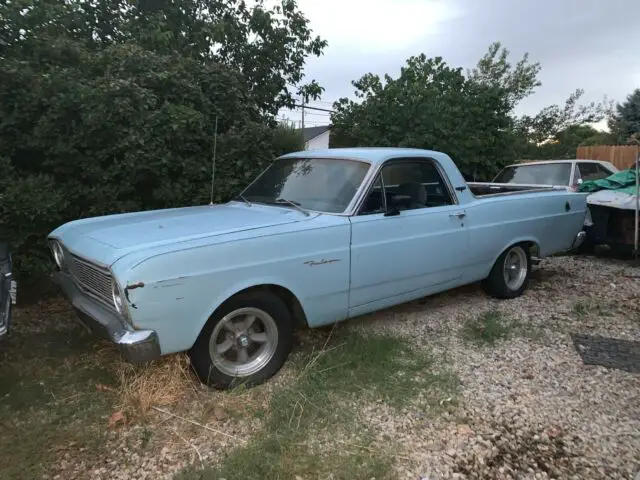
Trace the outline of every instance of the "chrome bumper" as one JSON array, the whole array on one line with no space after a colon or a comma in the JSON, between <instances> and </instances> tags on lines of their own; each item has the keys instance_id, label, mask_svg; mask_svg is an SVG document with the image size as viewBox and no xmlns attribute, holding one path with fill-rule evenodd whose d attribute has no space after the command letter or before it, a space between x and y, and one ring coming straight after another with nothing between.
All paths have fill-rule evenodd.
<instances>
[{"instance_id":1,"label":"chrome bumper","mask_svg":"<svg viewBox=\"0 0 640 480\"><path fill-rule=\"evenodd\" d=\"M586 238L586 232L583 230L578 233L575 238L572 245L571 249L576 249L580 247L584 242Z\"/></svg>"},{"instance_id":2,"label":"chrome bumper","mask_svg":"<svg viewBox=\"0 0 640 480\"><path fill-rule=\"evenodd\" d=\"M57 272L52 277L54 282L59 285L73 306L81 323L93 332L112 341L117 347L123 358L130 363L142 364L159 358L161 354L158 338L156 332L152 330L135 330L124 323L118 315L101 304L82 293L67 273Z\"/></svg>"}]
</instances>

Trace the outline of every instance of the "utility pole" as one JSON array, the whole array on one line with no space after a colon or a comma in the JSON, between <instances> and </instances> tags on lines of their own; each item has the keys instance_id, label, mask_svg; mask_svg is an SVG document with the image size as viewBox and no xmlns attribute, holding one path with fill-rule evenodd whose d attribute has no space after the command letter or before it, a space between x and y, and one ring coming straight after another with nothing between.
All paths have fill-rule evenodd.
<instances>
[{"instance_id":1,"label":"utility pole","mask_svg":"<svg viewBox=\"0 0 640 480\"><path fill-rule=\"evenodd\" d=\"M305 116L305 98L303 94L302 99L302 103L301 107L302 111L301 116L301 134L302 136L303 148L306 148L304 140L304 132L305 124L304 126Z\"/></svg>"},{"instance_id":2,"label":"utility pole","mask_svg":"<svg viewBox=\"0 0 640 480\"><path fill-rule=\"evenodd\" d=\"M640 223L640 152L638 152L636 160L635 169L635 221L634 244L634 258L638 261L639 249Z\"/></svg>"}]
</instances>

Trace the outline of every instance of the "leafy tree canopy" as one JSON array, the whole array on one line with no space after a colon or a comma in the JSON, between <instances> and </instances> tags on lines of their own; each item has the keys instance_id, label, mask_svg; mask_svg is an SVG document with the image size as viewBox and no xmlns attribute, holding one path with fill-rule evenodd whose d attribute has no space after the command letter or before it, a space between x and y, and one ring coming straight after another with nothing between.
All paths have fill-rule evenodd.
<instances>
[{"instance_id":1,"label":"leafy tree canopy","mask_svg":"<svg viewBox=\"0 0 640 480\"><path fill-rule=\"evenodd\" d=\"M242 0L8 0L0 4L0 229L10 240L16 252L17 271L24 276L46 271L50 265L44 241L49 231L64 222L83 217L116 212L209 203L213 146L217 131L217 153L214 201L224 201L244 187L276 155L301 148L300 139L288 130L275 128L275 114L281 107L291 105L294 94L312 97L322 91L315 81L304 84L303 69L306 57L320 54L327 42L311 35L307 21L292 0L285 0L271 9L259 1L251 8Z\"/></svg>"},{"instance_id":2,"label":"leafy tree canopy","mask_svg":"<svg viewBox=\"0 0 640 480\"><path fill-rule=\"evenodd\" d=\"M554 106L547 107L534 117L517 117L513 111L520 101L532 94L540 84L538 77L541 68L539 64L530 62L527 55L514 64L509 61L509 52L498 43L493 43L475 68L465 73L461 69L447 65L441 57L428 58L423 54L409 59L397 78L386 75L382 78L370 72L352 83L355 88L355 100L341 99L334 104L332 142L334 146L374 145L381 146L407 146L440 150L449 153L467 178L490 179L503 165L523 156L527 151L536 149L541 142L551 140L570 126L600 120L607 110L603 104L577 105L582 92L578 90L568 99L564 107Z\"/></svg>"},{"instance_id":3,"label":"leafy tree canopy","mask_svg":"<svg viewBox=\"0 0 640 480\"><path fill-rule=\"evenodd\" d=\"M623 103L616 105L615 111L610 117L608 123L612 136L616 143L640 143L640 87L627 96L626 100Z\"/></svg>"}]
</instances>

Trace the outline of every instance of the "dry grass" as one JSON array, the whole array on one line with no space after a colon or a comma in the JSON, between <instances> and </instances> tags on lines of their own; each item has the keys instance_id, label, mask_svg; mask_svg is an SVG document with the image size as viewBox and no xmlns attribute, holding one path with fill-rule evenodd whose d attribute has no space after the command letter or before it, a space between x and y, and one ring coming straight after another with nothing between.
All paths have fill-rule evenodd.
<instances>
[{"instance_id":1,"label":"dry grass","mask_svg":"<svg viewBox=\"0 0 640 480\"><path fill-rule=\"evenodd\" d=\"M191 393L198 392L196 382L191 373L189 359L185 354L176 354L161 359L144 366L140 366L119 362L117 369L119 405L120 410L130 418L140 417L145 418L150 409L155 406L163 407L173 405L178 403Z\"/></svg>"}]
</instances>

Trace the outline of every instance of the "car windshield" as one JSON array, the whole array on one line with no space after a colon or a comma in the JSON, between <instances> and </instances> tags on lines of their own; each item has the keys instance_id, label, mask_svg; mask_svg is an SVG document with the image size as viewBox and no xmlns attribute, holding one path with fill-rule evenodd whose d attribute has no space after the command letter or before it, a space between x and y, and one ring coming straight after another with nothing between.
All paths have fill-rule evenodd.
<instances>
[{"instance_id":1,"label":"car windshield","mask_svg":"<svg viewBox=\"0 0 640 480\"><path fill-rule=\"evenodd\" d=\"M571 167L571 163L552 163L548 164L525 165L505 167L495 178L493 182L498 183L529 184L538 185L569 185L570 181Z\"/></svg>"},{"instance_id":2,"label":"car windshield","mask_svg":"<svg viewBox=\"0 0 640 480\"><path fill-rule=\"evenodd\" d=\"M285 206L293 204L303 209L332 213L341 213L345 211L363 180L369 168L369 164L365 162L341 159L295 158L278 159L271 165L250 185L241 194L242 199L249 202L281 205Z\"/></svg>"}]
</instances>

